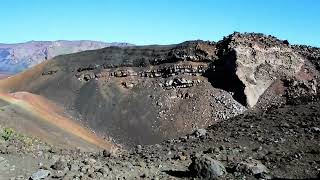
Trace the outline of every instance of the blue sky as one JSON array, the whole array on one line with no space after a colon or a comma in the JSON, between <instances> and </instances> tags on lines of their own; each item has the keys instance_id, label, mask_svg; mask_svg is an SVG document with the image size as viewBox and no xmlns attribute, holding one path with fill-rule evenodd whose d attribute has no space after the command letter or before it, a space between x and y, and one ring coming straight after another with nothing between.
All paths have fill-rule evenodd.
<instances>
[{"instance_id":1,"label":"blue sky","mask_svg":"<svg viewBox=\"0 0 320 180\"><path fill-rule=\"evenodd\" d=\"M226 0L131 0L0 0L0 14L1 20L0 43L13 43L34 40L78 40L82 39L112 42L128 42L136 44L163 44L178 43L186 40L199 39L216 41L234 31L247 32L260 32L273 35L283 39L288 39L290 43L306 44L320 47L320 1L315 0Z\"/></svg>"}]
</instances>

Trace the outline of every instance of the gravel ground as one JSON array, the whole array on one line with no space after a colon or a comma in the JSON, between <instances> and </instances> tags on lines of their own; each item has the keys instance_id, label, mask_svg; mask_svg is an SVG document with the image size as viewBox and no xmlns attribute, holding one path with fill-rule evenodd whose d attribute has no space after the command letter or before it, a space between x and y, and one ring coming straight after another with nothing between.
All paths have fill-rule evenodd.
<instances>
[{"instance_id":1,"label":"gravel ground","mask_svg":"<svg viewBox=\"0 0 320 180\"><path fill-rule=\"evenodd\" d=\"M22 142L15 136L8 140L1 140L0 169L1 179L27 179L31 177L35 179L41 176L51 179L180 179L190 179L194 178L205 179L319 179L320 165L320 102L316 100L312 102L304 102L293 105L287 105L277 108L273 108L266 111L249 111L244 114L216 124L206 129L199 129L192 134L176 139L169 140L160 144L145 146L138 146L129 150L124 150L113 154L103 151L96 153L89 153L78 150L64 150L55 148L35 140L27 147L26 143Z\"/></svg>"}]
</instances>

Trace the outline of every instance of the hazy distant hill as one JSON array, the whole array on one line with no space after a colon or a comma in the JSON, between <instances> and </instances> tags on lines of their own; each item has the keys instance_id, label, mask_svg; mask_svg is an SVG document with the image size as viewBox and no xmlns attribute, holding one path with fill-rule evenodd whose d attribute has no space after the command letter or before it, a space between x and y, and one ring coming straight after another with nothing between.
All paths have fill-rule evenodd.
<instances>
[{"instance_id":1,"label":"hazy distant hill","mask_svg":"<svg viewBox=\"0 0 320 180\"><path fill-rule=\"evenodd\" d=\"M89 41L85 40L81 41L65 41L61 40L59 41L32 41L24 43L12 44L0 44L0 74L14 74L21 71L25 70L27 68L40 63L47 59L60 55L65 54L80 52L81 51L98 49L111 46L127 46L131 44L125 43L108 43L96 41Z\"/></svg>"}]
</instances>

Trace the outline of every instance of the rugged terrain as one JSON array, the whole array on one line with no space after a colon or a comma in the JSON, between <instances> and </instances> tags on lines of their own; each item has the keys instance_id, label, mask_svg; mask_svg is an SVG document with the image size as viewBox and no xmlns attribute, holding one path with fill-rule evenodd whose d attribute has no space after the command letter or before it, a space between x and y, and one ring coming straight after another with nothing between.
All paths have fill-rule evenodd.
<instances>
[{"instance_id":1,"label":"rugged terrain","mask_svg":"<svg viewBox=\"0 0 320 180\"><path fill-rule=\"evenodd\" d=\"M74 53L87 50L91 50L98 49L111 46L126 46L130 44L124 43L108 43L93 41L61 41L32 41L24 43L14 44L0 44L0 74L9 75L15 74L35 65L59 55ZM4 76L0 76L1 79Z\"/></svg>"},{"instance_id":2,"label":"rugged terrain","mask_svg":"<svg viewBox=\"0 0 320 180\"><path fill-rule=\"evenodd\" d=\"M2 143L0 158L0 177L4 179L26 179L30 177L48 177L48 179L188 179L197 178L204 179L210 175L220 174L211 178L218 179L318 179L320 171L320 118L320 105L318 99L314 102L301 102L297 105L285 105L279 108L272 108L267 111L249 111L244 114L209 127L207 130L199 129L192 134L175 139L169 140L159 144L146 146L138 146L128 151L121 151L111 155L105 151L98 153L87 153L76 150L59 150L47 145L39 144L39 141L28 146L22 143L14 136L9 140ZM219 168L209 167L212 162L219 164ZM34 150L29 152L30 147Z\"/></svg>"},{"instance_id":3,"label":"rugged terrain","mask_svg":"<svg viewBox=\"0 0 320 180\"><path fill-rule=\"evenodd\" d=\"M280 104L285 101L285 97L289 90L289 83L293 83L297 86L304 82L309 89L303 88L311 95L317 93L317 77L319 73L311 63L287 43L270 36L265 36L261 34L245 34L235 33L218 42L198 41L191 41L176 45L158 46L113 47L56 57L20 74L1 81L0 86L3 92L15 92L24 91L42 96L54 102L75 119L82 122L98 134L114 139L117 143L127 147L138 144L151 144L160 142L166 139L178 137L200 128L206 127L215 123L215 121L227 119L242 113L248 108L264 108L272 104Z\"/></svg>"},{"instance_id":4,"label":"rugged terrain","mask_svg":"<svg viewBox=\"0 0 320 180\"><path fill-rule=\"evenodd\" d=\"M32 152L19 149L28 149L24 143L14 135L5 141L3 149L6 167L17 166L12 172L5 168L6 178L21 174L22 179L31 177L34 172L40 169L34 176L41 175L52 178L133 179L206 178L204 177L233 179L244 178L265 178L296 179L317 178L319 171L319 64L320 50L314 47L290 45L288 41L256 33L234 33L217 42L203 41L190 41L175 45L157 46L112 47L55 57L19 74L0 81L2 108L0 124L6 128L12 117L26 123L46 122L34 131L25 131L15 123L11 123L9 127L30 136L39 138ZM60 131L82 142L66 148L59 140ZM96 148L101 152L88 152L83 143L94 145L104 137L107 147ZM15 162L22 161L16 153L32 163L33 167L25 170ZM39 136L38 131L46 132L44 125L59 132L51 134L47 137ZM38 142L48 142L56 146L45 145L37 146ZM65 122L75 123L69 127L64 126ZM79 137L79 130L71 127L83 127ZM14 101L17 96L20 102ZM23 110L24 114L16 114ZM35 117L42 119L37 121Z\"/></svg>"}]
</instances>

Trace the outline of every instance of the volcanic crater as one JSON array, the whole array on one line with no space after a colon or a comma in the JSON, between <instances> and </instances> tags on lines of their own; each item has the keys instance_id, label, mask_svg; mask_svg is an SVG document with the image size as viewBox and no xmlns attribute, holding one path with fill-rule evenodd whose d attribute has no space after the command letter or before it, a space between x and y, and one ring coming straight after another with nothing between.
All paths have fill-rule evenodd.
<instances>
[{"instance_id":1,"label":"volcanic crater","mask_svg":"<svg viewBox=\"0 0 320 180\"><path fill-rule=\"evenodd\" d=\"M255 33L233 33L219 42L203 41L188 41L180 44L120 47L111 47L55 57L19 74L0 81L0 88L3 94L12 93L27 92L36 96L45 97L48 101L53 102L64 111L58 115L70 117L74 123L78 123L114 144L127 148L140 144L155 144L167 139L175 138L192 132L197 129L204 128L243 113L250 109L264 109L274 105L281 105L294 96L289 89L293 86L288 84L290 80L308 96L317 94L319 72L315 63L305 55L302 47L290 45L285 41L273 37ZM63 127L64 123L60 122L59 126Z\"/></svg>"}]
</instances>

